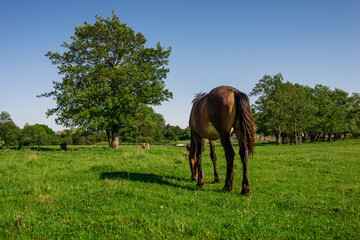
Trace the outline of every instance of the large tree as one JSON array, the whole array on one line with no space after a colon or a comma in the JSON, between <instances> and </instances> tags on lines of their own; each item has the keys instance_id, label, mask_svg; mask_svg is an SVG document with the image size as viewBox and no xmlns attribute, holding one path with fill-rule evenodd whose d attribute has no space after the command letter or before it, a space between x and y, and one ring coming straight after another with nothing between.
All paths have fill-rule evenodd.
<instances>
[{"instance_id":1,"label":"large tree","mask_svg":"<svg viewBox=\"0 0 360 240\"><path fill-rule=\"evenodd\" d=\"M335 120L334 116L332 115L334 110L335 110L335 105L333 101L332 100L332 93L331 89L327 86L326 86L319 84L315 85L315 86L313 94L314 94L314 101L317 107L317 111L315 114L317 121L315 122L317 125L316 129L318 129L319 133L318 135L322 134L323 138L324 141L325 139L325 134L331 134L334 124L333 124Z\"/></svg>"},{"instance_id":2,"label":"large tree","mask_svg":"<svg viewBox=\"0 0 360 240\"><path fill-rule=\"evenodd\" d=\"M297 144L301 142L301 135L305 141L308 124L310 122L314 119L310 116L312 116L314 109L311 102L310 95L310 87L305 87L299 84L295 84L288 82L281 85L281 102L277 103L282 106L283 112L283 119L285 124L285 128L283 133L283 142L286 136L290 137L290 142Z\"/></svg>"},{"instance_id":3,"label":"large tree","mask_svg":"<svg viewBox=\"0 0 360 240\"><path fill-rule=\"evenodd\" d=\"M112 18L105 19L97 15L95 24L85 22L83 26L76 26L71 43L64 42L61 46L68 50L62 53L49 51L46 55L59 70L59 74L63 75L62 82L54 82L54 91L40 95L47 97L55 97L58 106L47 111L47 115L57 115L56 122L67 127L78 126L93 130L106 130L110 147L114 148L118 147L119 132L133 125L138 114L144 105L158 105L163 101L172 98L172 94L165 86L164 80L169 72L167 66L171 48L165 49L158 42L155 48L146 46L147 39L140 33L135 33L133 29L121 22L113 11Z\"/></svg>"},{"instance_id":4,"label":"large tree","mask_svg":"<svg viewBox=\"0 0 360 240\"><path fill-rule=\"evenodd\" d=\"M284 115L284 111L282 103L284 95L282 93L283 77L280 72L272 77L270 75L266 75L261 79L259 81L250 93L249 96L259 96L254 105L255 110L257 115L256 117L258 121L256 125L260 124L260 129L268 129L267 133L275 135L277 140L277 144L281 144L280 137L285 128Z\"/></svg>"}]
</instances>

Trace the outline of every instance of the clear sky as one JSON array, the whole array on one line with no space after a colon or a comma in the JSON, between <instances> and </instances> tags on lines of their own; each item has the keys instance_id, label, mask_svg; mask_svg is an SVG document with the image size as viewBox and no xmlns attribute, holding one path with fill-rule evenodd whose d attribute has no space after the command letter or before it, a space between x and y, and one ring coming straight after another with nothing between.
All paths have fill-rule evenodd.
<instances>
[{"instance_id":1,"label":"clear sky","mask_svg":"<svg viewBox=\"0 0 360 240\"><path fill-rule=\"evenodd\" d=\"M0 111L7 111L18 126L22 128L26 124L46 124L55 130L64 129L55 124L54 117L47 118L45 114L46 110L55 106L55 101L50 98L36 98L36 95L52 90L52 81L60 81L62 77L57 74L57 68L44 56L47 51L62 51L60 44L64 41L69 41L74 32L74 25L82 25L84 21L94 23L96 13L106 19L114 9L121 21L132 27L135 31L143 33L148 40L148 46L153 47L158 41L165 47L171 46L170 73L165 81L168 89L173 92L175 98L154 109L163 115L167 123L185 128L188 124L188 119L192 100L197 92L207 92L219 85L230 85L248 94L264 74L274 75L281 72L287 81L304 85L324 84L332 89L336 87L351 93L360 91L360 0L309 0L271 0L222 1L202 0L98 0L34 0L30 1L0 0Z\"/></svg>"}]
</instances>

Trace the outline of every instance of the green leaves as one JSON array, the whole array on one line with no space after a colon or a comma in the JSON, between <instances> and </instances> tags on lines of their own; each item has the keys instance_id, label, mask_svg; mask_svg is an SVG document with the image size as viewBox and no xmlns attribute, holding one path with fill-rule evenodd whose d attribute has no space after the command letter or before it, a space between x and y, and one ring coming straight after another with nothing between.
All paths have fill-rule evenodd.
<instances>
[{"instance_id":1,"label":"green leaves","mask_svg":"<svg viewBox=\"0 0 360 240\"><path fill-rule=\"evenodd\" d=\"M97 21L92 25L86 22L81 26L76 26L74 34L70 43L64 42L61 46L67 49L62 53L48 51L46 55L59 70L59 74L63 76L62 82L54 82L54 91L39 96L54 97L57 102L57 107L48 111L48 115L57 114L57 122L68 127L79 126L96 130L104 130L125 128L143 105L158 105L163 101L172 98L172 94L165 86L164 80L169 72L167 67L171 48L165 49L158 43L155 48L145 46L146 39L141 33L137 33L125 24L120 21L113 11L112 18L105 19L96 15Z\"/></svg>"},{"instance_id":2,"label":"green leaves","mask_svg":"<svg viewBox=\"0 0 360 240\"><path fill-rule=\"evenodd\" d=\"M5 111L1 111L0 114L0 148L2 145L9 146L15 146L18 144L19 140L19 136L21 131L15 124L11 118L10 114Z\"/></svg>"},{"instance_id":3,"label":"green leaves","mask_svg":"<svg viewBox=\"0 0 360 240\"><path fill-rule=\"evenodd\" d=\"M329 87L321 85L317 85L313 88L283 81L282 75L280 73L272 77L267 74L258 82L250 94L251 95L259 96L254 106L256 113L257 130L266 134L282 134L285 136L294 136L302 133L304 135L309 134L314 136L321 134L338 134L349 133L358 134L359 130L359 95L354 93L351 98L345 91L336 88L333 92Z\"/></svg>"},{"instance_id":4,"label":"green leaves","mask_svg":"<svg viewBox=\"0 0 360 240\"><path fill-rule=\"evenodd\" d=\"M252 96L259 96L259 97L254 106L256 111L258 111L257 118L257 126L259 122L260 128L264 133L273 134L277 134L281 132L284 127L282 106L283 105L279 104L281 96L281 92L280 90L283 83L283 77L280 73L272 77L270 75L266 75L258 82L249 95Z\"/></svg>"}]
</instances>

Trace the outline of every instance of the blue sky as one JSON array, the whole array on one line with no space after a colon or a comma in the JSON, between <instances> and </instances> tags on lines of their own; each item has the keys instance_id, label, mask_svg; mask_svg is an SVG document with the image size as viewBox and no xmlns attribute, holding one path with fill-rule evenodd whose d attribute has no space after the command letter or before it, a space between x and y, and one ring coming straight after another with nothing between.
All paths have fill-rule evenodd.
<instances>
[{"instance_id":1,"label":"blue sky","mask_svg":"<svg viewBox=\"0 0 360 240\"><path fill-rule=\"evenodd\" d=\"M207 92L219 85L230 85L248 94L264 74L274 75L281 72L287 81L304 85L324 84L332 89L336 87L351 93L360 91L360 1L336 0L253 1L157 0L152 1L148 0L117 1L113 0L91 1L82 0L8 1L1 0L0 9L0 111L7 111L18 126L22 128L26 124L46 124L55 130L64 129L54 123L55 116L47 118L45 114L46 110L55 106L55 101L50 98L36 98L36 95L52 90L52 81L60 81L62 77L57 74L57 68L44 56L47 51L62 51L60 44L64 41L69 41L74 31L74 25L82 25L84 21L94 23L96 14L105 17L111 16L112 9L122 21L130 26L137 32L143 33L148 40L148 46L153 47L158 41L165 47L171 46L170 73L165 81L168 89L173 92L175 98L154 109L163 115L167 123L185 128L188 124L188 118L193 97L198 92Z\"/></svg>"}]
</instances>

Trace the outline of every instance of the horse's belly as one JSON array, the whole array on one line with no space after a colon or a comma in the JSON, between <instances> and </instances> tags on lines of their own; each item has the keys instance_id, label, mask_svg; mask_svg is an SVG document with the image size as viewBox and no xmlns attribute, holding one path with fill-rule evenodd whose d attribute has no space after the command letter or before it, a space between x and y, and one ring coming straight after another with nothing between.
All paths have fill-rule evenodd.
<instances>
[{"instance_id":1,"label":"horse's belly","mask_svg":"<svg viewBox=\"0 0 360 240\"><path fill-rule=\"evenodd\" d=\"M211 140L216 140L220 138L218 131L216 130L214 126L210 123L210 124L206 129L204 132L205 132L204 136L201 137Z\"/></svg>"}]
</instances>

